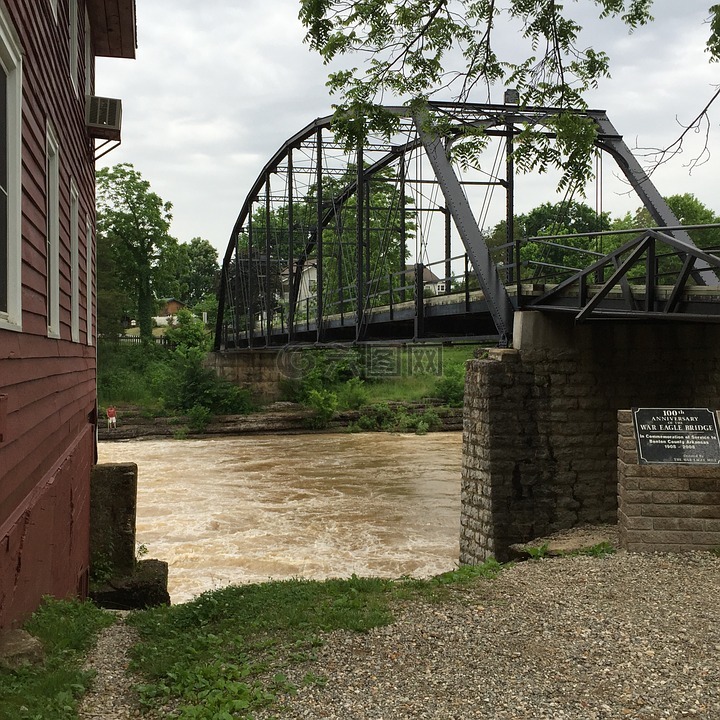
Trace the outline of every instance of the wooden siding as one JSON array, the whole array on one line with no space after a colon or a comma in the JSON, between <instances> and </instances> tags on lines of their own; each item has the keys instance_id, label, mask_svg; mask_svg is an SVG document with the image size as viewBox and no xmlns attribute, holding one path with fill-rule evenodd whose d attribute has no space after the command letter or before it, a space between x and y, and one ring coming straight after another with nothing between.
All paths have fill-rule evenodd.
<instances>
[{"instance_id":1,"label":"wooden siding","mask_svg":"<svg viewBox=\"0 0 720 720\"><path fill-rule=\"evenodd\" d=\"M0 395L6 395L7 414L0 444L0 627L12 624L32 610L43 594L69 595L82 586L88 563L88 517L84 509L89 497L90 470L94 459L93 422L96 397L95 338L88 338L87 308L94 300L88 297L86 219L95 224L93 145L84 127L85 29L86 0L78 0L78 91L73 86L70 76L68 21L68 0L59 0L57 21L47 0L4 0L23 50L22 225L22 333L0 330ZM60 145L60 338L48 339L46 284L46 127L51 122ZM71 342L70 193L71 178L78 190L79 342Z\"/></svg>"},{"instance_id":2,"label":"wooden siding","mask_svg":"<svg viewBox=\"0 0 720 720\"><path fill-rule=\"evenodd\" d=\"M92 429L88 427L66 450L60 461L42 478L28 503L19 509L17 516L3 536L3 542L0 548L0 604L4 626L22 622L39 603L42 597L50 592L58 597L73 597L86 587L89 546L89 484L77 480L90 475L92 451L94 440Z\"/></svg>"}]
</instances>

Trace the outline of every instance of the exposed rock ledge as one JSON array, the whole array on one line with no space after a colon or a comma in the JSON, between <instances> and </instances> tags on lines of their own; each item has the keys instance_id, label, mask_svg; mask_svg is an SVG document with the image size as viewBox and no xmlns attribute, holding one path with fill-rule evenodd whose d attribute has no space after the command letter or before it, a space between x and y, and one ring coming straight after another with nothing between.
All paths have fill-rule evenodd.
<instances>
[{"instance_id":1,"label":"exposed rock ledge","mask_svg":"<svg viewBox=\"0 0 720 720\"><path fill-rule=\"evenodd\" d=\"M616 550L619 546L617 524L608 525L584 525L569 529L559 531L546 537L538 538L526 543L520 543L509 546L514 560L521 560L531 558L533 550L543 549L542 554L548 556L561 556L586 551L604 544Z\"/></svg>"},{"instance_id":2,"label":"exposed rock ledge","mask_svg":"<svg viewBox=\"0 0 720 720\"><path fill-rule=\"evenodd\" d=\"M188 431L188 417L145 417L138 408L118 408L117 429L110 431L102 424L98 429L98 438L103 441L122 440L147 437L173 437L181 433L185 436L194 438L207 436L276 433L306 433L314 431L308 427L313 411L291 403L276 403L263 411L246 415L235 415L215 416L202 434ZM431 407L442 420L442 431L462 431L462 408L439 407L430 402L409 404L399 403L387 403L391 407L402 408L410 414L420 414ZM333 432L342 431L361 416L361 411L344 411L336 413L329 425L323 432Z\"/></svg>"}]
</instances>

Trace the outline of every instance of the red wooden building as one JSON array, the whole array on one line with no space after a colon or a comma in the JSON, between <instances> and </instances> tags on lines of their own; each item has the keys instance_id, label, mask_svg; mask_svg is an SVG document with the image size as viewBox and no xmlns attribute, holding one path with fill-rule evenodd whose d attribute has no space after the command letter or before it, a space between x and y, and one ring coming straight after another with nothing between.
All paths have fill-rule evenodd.
<instances>
[{"instance_id":1,"label":"red wooden building","mask_svg":"<svg viewBox=\"0 0 720 720\"><path fill-rule=\"evenodd\" d=\"M95 264L95 156L102 144L119 140L119 102L94 98L94 57L135 57L136 33L134 0L0 0L0 628L19 624L37 606L42 596L85 596L88 580L89 511L90 472L95 458L96 415Z\"/></svg>"}]
</instances>

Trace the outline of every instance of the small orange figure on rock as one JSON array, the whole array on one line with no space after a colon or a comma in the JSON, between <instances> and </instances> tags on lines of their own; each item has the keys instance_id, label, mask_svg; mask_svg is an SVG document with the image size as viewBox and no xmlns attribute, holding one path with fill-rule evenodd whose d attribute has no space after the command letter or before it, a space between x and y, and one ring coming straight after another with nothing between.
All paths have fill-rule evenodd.
<instances>
[{"instance_id":1,"label":"small orange figure on rock","mask_svg":"<svg viewBox=\"0 0 720 720\"><path fill-rule=\"evenodd\" d=\"M116 408L113 406L109 406L107 409L108 430L112 430L116 429L116 425L117 417Z\"/></svg>"}]
</instances>

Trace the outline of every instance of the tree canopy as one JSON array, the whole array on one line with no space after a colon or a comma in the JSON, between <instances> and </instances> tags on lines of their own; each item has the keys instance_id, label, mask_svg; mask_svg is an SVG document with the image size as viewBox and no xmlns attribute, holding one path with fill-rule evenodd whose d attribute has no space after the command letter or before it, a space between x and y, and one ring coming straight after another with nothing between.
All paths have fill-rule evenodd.
<instances>
[{"instance_id":1,"label":"tree canopy","mask_svg":"<svg viewBox=\"0 0 720 720\"><path fill-rule=\"evenodd\" d=\"M196 236L187 243L181 243L174 240L167 245L160 258L155 288L156 297L173 297L194 308L208 296L215 293L219 276L218 255L217 251L208 240Z\"/></svg>"},{"instance_id":2,"label":"tree canopy","mask_svg":"<svg viewBox=\"0 0 720 720\"><path fill-rule=\"evenodd\" d=\"M127 163L97 170L98 239L98 324L101 335L116 336L122 319L129 315L137 318L142 336L147 339L152 335L152 318L155 314L157 298L173 297L192 307L208 302L208 297L215 294L219 271L216 250L207 240L197 237L185 244L170 235L171 205L152 191L150 184L132 165ZM213 313L211 303L201 309Z\"/></svg>"},{"instance_id":3,"label":"tree canopy","mask_svg":"<svg viewBox=\"0 0 720 720\"><path fill-rule=\"evenodd\" d=\"M171 203L164 201L150 189L150 185L132 165L127 163L97 170L98 234L104 237L113 257L115 270L125 291L135 299L141 336L148 338L152 335L152 317L154 313L153 281L157 271L159 255L166 246L172 242L169 232L171 217Z\"/></svg>"},{"instance_id":4,"label":"tree canopy","mask_svg":"<svg viewBox=\"0 0 720 720\"><path fill-rule=\"evenodd\" d=\"M580 47L580 14L588 5L596 7L600 20L617 17L631 31L653 20L651 13L653 0L584 0L565 4L553 0L301 0L300 18L307 30L306 40L327 63L342 55L366 57L363 66L331 72L327 86L339 97L335 114L337 131L349 140L367 131L365 127L390 133L397 127L397 119L382 110L379 104L403 102L420 109L437 93L457 101L483 100L477 96L484 89L488 100L490 87L499 84L518 91L520 105L552 107L562 110L549 119L549 128L556 136L552 146L531 127L525 127L517 139L515 155L518 170L558 168L563 172L559 187L580 192L592 173L591 152L596 133L592 122L572 111L586 109L585 94L609 74L610 59L601 47ZM707 48L711 60L720 60L720 4L709 7L710 31ZM514 30L513 42L500 43L496 36L502 28Z\"/></svg>"}]
</instances>

